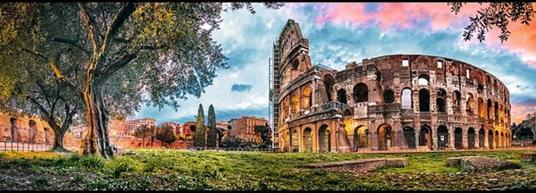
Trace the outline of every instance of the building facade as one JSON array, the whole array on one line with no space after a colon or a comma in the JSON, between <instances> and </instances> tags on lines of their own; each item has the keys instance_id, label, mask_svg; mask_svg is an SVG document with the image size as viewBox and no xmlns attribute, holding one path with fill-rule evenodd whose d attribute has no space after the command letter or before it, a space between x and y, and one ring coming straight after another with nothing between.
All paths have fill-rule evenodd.
<instances>
[{"instance_id":1,"label":"building facade","mask_svg":"<svg viewBox=\"0 0 536 193\"><path fill-rule=\"evenodd\" d=\"M309 54L309 42L302 34L298 24L290 19L286 24L273 48L273 93L272 97L273 111L273 123L277 133L275 139L281 151L306 152L346 152L391 151L407 149L433 150L452 149L500 148L509 147L511 143L509 91L503 83L492 75L470 64L453 59L437 56L405 54L381 56L347 64L344 70L335 70L322 65L312 65Z\"/></svg>"},{"instance_id":2,"label":"building facade","mask_svg":"<svg viewBox=\"0 0 536 193\"><path fill-rule=\"evenodd\" d=\"M229 136L233 136L241 139L248 142L258 143L262 143L262 140L260 134L256 133L255 130L255 126L264 126L268 123L267 122L264 118L260 118L252 116L243 116L241 117L236 119L232 119L229 124L230 124L231 128L229 132Z\"/></svg>"}]
</instances>

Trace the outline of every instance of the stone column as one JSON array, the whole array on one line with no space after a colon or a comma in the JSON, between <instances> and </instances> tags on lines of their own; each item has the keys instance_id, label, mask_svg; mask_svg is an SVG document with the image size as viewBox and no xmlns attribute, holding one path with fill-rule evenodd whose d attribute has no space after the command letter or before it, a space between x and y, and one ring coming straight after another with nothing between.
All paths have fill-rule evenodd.
<instances>
[{"instance_id":1,"label":"stone column","mask_svg":"<svg viewBox=\"0 0 536 193\"><path fill-rule=\"evenodd\" d=\"M448 132L448 137L449 143L447 147L447 148L451 149L455 149L455 144L454 146L455 140L455 136L454 127L452 126L447 126ZM463 134L462 135L463 137Z\"/></svg>"},{"instance_id":2,"label":"stone column","mask_svg":"<svg viewBox=\"0 0 536 193\"><path fill-rule=\"evenodd\" d=\"M417 132L417 129L414 129L415 133L415 141L416 147L419 147L420 143L419 144L420 140L419 142L420 130L420 128Z\"/></svg>"},{"instance_id":3,"label":"stone column","mask_svg":"<svg viewBox=\"0 0 536 193\"><path fill-rule=\"evenodd\" d=\"M465 131L462 127L462 145L463 149L468 149L468 139L469 141L468 134L468 129L465 129Z\"/></svg>"},{"instance_id":4,"label":"stone column","mask_svg":"<svg viewBox=\"0 0 536 193\"><path fill-rule=\"evenodd\" d=\"M304 152L305 150L304 146L303 133L303 129L301 125L298 128L298 151L300 152Z\"/></svg>"},{"instance_id":5,"label":"stone column","mask_svg":"<svg viewBox=\"0 0 536 193\"><path fill-rule=\"evenodd\" d=\"M318 133L319 128L316 123L314 128L312 128L312 143L313 149L312 147L313 152L319 152Z\"/></svg>"},{"instance_id":6,"label":"stone column","mask_svg":"<svg viewBox=\"0 0 536 193\"><path fill-rule=\"evenodd\" d=\"M488 130L484 129L484 147L485 149L489 149L490 147L489 148L489 143Z\"/></svg>"},{"instance_id":7,"label":"stone column","mask_svg":"<svg viewBox=\"0 0 536 193\"><path fill-rule=\"evenodd\" d=\"M437 128L435 128L435 125L432 125L430 129L430 131L432 135L432 149L437 150L438 148L438 141Z\"/></svg>"},{"instance_id":8,"label":"stone column","mask_svg":"<svg viewBox=\"0 0 536 193\"><path fill-rule=\"evenodd\" d=\"M480 148L480 144L479 146L480 142L480 136L479 132L475 131L475 149L479 149Z\"/></svg>"},{"instance_id":9,"label":"stone column","mask_svg":"<svg viewBox=\"0 0 536 193\"><path fill-rule=\"evenodd\" d=\"M312 107L317 107L317 89L318 91L317 86L318 86L317 82L318 78L315 74L315 76L313 76L313 81L312 96L311 94L312 100Z\"/></svg>"}]
</instances>

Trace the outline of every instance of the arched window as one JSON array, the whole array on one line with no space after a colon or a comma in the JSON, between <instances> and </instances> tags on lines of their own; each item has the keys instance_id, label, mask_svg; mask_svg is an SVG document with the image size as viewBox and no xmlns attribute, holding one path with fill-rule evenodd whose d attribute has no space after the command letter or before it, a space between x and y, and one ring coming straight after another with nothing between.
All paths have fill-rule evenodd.
<instances>
[{"instance_id":1,"label":"arched window","mask_svg":"<svg viewBox=\"0 0 536 193\"><path fill-rule=\"evenodd\" d=\"M299 64L299 60L297 59L295 59L292 64L291 69L292 70L298 70Z\"/></svg>"},{"instance_id":2,"label":"arched window","mask_svg":"<svg viewBox=\"0 0 536 193\"><path fill-rule=\"evenodd\" d=\"M302 93L302 99L301 103L302 107L300 108L304 109L307 109L311 107L312 105L312 100L311 93L312 95L312 90L310 86L307 86L303 88Z\"/></svg>"},{"instance_id":3,"label":"arched window","mask_svg":"<svg viewBox=\"0 0 536 193\"><path fill-rule=\"evenodd\" d=\"M446 112L446 91L442 89L438 89L436 99L437 111L440 112Z\"/></svg>"},{"instance_id":4,"label":"arched window","mask_svg":"<svg viewBox=\"0 0 536 193\"><path fill-rule=\"evenodd\" d=\"M478 94L482 94L483 92L484 87L483 86L482 84L478 84L477 88L477 92Z\"/></svg>"},{"instance_id":5,"label":"arched window","mask_svg":"<svg viewBox=\"0 0 536 193\"><path fill-rule=\"evenodd\" d=\"M453 94L454 104L459 107L461 104L461 93L458 91L454 91Z\"/></svg>"},{"instance_id":6,"label":"arched window","mask_svg":"<svg viewBox=\"0 0 536 193\"><path fill-rule=\"evenodd\" d=\"M492 107L493 105L490 98L489 100L488 98L487 103L487 110L486 108L487 112L487 119L491 119L492 117L492 112L493 114Z\"/></svg>"},{"instance_id":7,"label":"arched window","mask_svg":"<svg viewBox=\"0 0 536 193\"><path fill-rule=\"evenodd\" d=\"M386 103L393 103L394 101L394 92L390 89L386 89L388 90L385 90L383 94L385 104Z\"/></svg>"},{"instance_id":8,"label":"arched window","mask_svg":"<svg viewBox=\"0 0 536 193\"><path fill-rule=\"evenodd\" d=\"M494 110L495 120L499 120L499 106L497 101L495 101Z\"/></svg>"},{"instance_id":9,"label":"arched window","mask_svg":"<svg viewBox=\"0 0 536 193\"><path fill-rule=\"evenodd\" d=\"M377 71L375 74L376 76L376 80L380 82L381 82L382 78L381 72Z\"/></svg>"},{"instance_id":10,"label":"arched window","mask_svg":"<svg viewBox=\"0 0 536 193\"><path fill-rule=\"evenodd\" d=\"M429 84L429 80L430 80L429 76L425 74L421 74L420 76L419 74L418 81L418 85L421 86L427 86Z\"/></svg>"},{"instance_id":11,"label":"arched window","mask_svg":"<svg viewBox=\"0 0 536 193\"><path fill-rule=\"evenodd\" d=\"M355 102L364 102L368 101L368 88L364 83L360 83L355 86L354 87L353 91L354 95L354 98Z\"/></svg>"},{"instance_id":12,"label":"arched window","mask_svg":"<svg viewBox=\"0 0 536 193\"><path fill-rule=\"evenodd\" d=\"M479 97L478 102L478 109L479 117L481 118L485 118L485 110L484 103L483 99Z\"/></svg>"},{"instance_id":13,"label":"arched window","mask_svg":"<svg viewBox=\"0 0 536 193\"><path fill-rule=\"evenodd\" d=\"M473 95L470 93L468 93L468 95L466 105L466 112L468 112L468 114L472 113L473 111L474 106L474 102Z\"/></svg>"},{"instance_id":14,"label":"arched window","mask_svg":"<svg viewBox=\"0 0 536 193\"><path fill-rule=\"evenodd\" d=\"M421 89L419 92L419 111L422 112L429 112L430 110L430 95L428 90L426 89Z\"/></svg>"},{"instance_id":15,"label":"arched window","mask_svg":"<svg viewBox=\"0 0 536 193\"><path fill-rule=\"evenodd\" d=\"M408 88L406 88L402 90L401 103L401 108L404 109L412 109L412 90Z\"/></svg>"},{"instance_id":16,"label":"arched window","mask_svg":"<svg viewBox=\"0 0 536 193\"><path fill-rule=\"evenodd\" d=\"M346 90L344 89L339 89L337 92L337 101L344 104L347 104L347 97Z\"/></svg>"}]
</instances>

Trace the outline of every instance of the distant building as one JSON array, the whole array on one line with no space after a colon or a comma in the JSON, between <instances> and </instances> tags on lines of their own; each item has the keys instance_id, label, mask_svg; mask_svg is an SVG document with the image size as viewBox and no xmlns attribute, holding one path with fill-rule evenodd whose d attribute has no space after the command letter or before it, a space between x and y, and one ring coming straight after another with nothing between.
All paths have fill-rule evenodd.
<instances>
[{"instance_id":1,"label":"distant building","mask_svg":"<svg viewBox=\"0 0 536 193\"><path fill-rule=\"evenodd\" d=\"M158 126L164 126L168 125L172 127L175 135L177 136L181 136L182 132L182 127L179 123L171 122L165 122L163 123L162 123Z\"/></svg>"},{"instance_id":2,"label":"distant building","mask_svg":"<svg viewBox=\"0 0 536 193\"><path fill-rule=\"evenodd\" d=\"M196 125L195 127L196 122L192 121L188 121L183 124L182 130L182 134L185 139L193 139L194 134L196 129Z\"/></svg>"},{"instance_id":3,"label":"distant building","mask_svg":"<svg viewBox=\"0 0 536 193\"><path fill-rule=\"evenodd\" d=\"M146 118L142 119L132 120L128 121L128 128L129 134L131 134L132 135L134 131L138 128L143 125L152 126L156 126L156 120L152 118Z\"/></svg>"},{"instance_id":4,"label":"distant building","mask_svg":"<svg viewBox=\"0 0 536 193\"><path fill-rule=\"evenodd\" d=\"M219 121L221 122L217 122L216 128L219 128L223 130L223 133L222 138L226 137L226 135L227 137L229 133L228 132L228 126L230 126L229 122L225 121Z\"/></svg>"},{"instance_id":5,"label":"distant building","mask_svg":"<svg viewBox=\"0 0 536 193\"><path fill-rule=\"evenodd\" d=\"M250 141L254 143L261 143L262 141L260 134L256 133L255 130L255 126L263 126L267 124L267 120L263 118L260 118L252 116L243 116L243 117L236 119L232 119L229 124L231 125L231 130L229 131L229 135L237 137L242 139L245 141Z\"/></svg>"}]
</instances>

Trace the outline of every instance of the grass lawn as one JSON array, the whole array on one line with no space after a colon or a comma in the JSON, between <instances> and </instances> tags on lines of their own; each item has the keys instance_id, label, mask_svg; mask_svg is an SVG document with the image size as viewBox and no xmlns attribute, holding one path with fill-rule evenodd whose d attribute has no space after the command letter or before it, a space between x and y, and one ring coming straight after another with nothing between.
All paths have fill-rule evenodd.
<instances>
[{"instance_id":1,"label":"grass lawn","mask_svg":"<svg viewBox=\"0 0 536 193\"><path fill-rule=\"evenodd\" d=\"M118 156L110 160L104 160L98 157L85 157L74 155L63 155L52 153L22 153L12 152L0 154L0 190L174 190L401 190L478 190L514 188L521 189L536 189L536 164L522 163L523 169L492 172L468 173L461 172L458 168L446 167L447 157L470 155L481 155L520 162L520 151L460 152L384 154L328 153L277 153L243 152L189 151L165 150L137 150L132 154ZM406 157L410 160L407 168L388 168L366 173L357 173L300 168L296 166L308 163L336 161L379 157Z\"/></svg>"}]
</instances>

